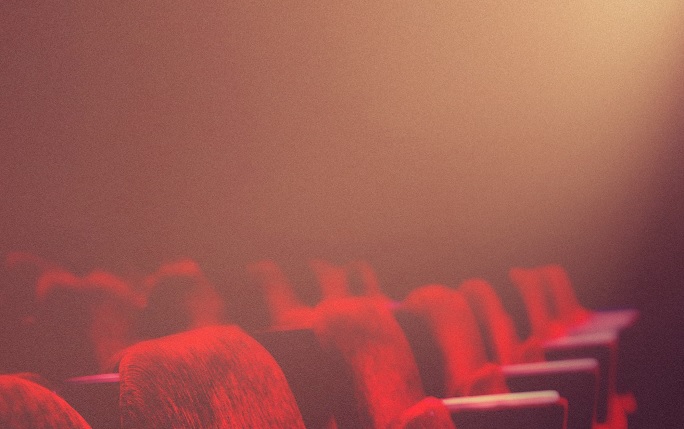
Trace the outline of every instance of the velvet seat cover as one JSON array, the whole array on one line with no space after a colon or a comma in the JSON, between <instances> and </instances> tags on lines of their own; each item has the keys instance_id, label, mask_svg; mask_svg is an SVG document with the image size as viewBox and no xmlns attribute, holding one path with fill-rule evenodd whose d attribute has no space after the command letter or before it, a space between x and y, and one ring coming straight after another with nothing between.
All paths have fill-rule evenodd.
<instances>
[{"instance_id":1,"label":"velvet seat cover","mask_svg":"<svg viewBox=\"0 0 684 429\"><path fill-rule=\"evenodd\" d=\"M509 278L522 297L530 324L532 335L542 340L557 338L567 333L567 327L560 321L555 319L553 313L552 297L545 291L542 277L537 270L517 267L513 267L509 272Z\"/></svg>"},{"instance_id":2,"label":"velvet seat cover","mask_svg":"<svg viewBox=\"0 0 684 429\"><path fill-rule=\"evenodd\" d=\"M538 338L531 336L523 342L519 337L515 329L515 325L503 306L501 301L490 284L483 279L473 278L462 282L458 289L468 301L481 325L485 327L492 344L497 362L502 365L537 362L544 360L544 351Z\"/></svg>"},{"instance_id":3,"label":"velvet seat cover","mask_svg":"<svg viewBox=\"0 0 684 429\"><path fill-rule=\"evenodd\" d=\"M90 427L82 417L68 404L53 392L42 386L24 378L10 375L0 375L0 427L4 429L85 429Z\"/></svg>"},{"instance_id":4,"label":"velvet seat cover","mask_svg":"<svg viewBox=\"0 0 684 429\"><path fill-rule=\"evenodd\" d=\"M324 348L338 352L353 380L353 402L351 409L342 411L347 415L339 415L338 421L339 427L367 428L454 428L453 423L447 410L439 400L425 397L418 370L409 345L400 327L388 309L384 300L357 297L323 301L318 307L314 329Z\"/></svg>"},{"instance_id":5,"label":"velvet seat cover","mask_svg":"<svg viewBox=\"0 0 684 429\"><path fill-rule=\"evenodd\" d=\"M136 344L125 351L119 366L121 383L120 406L123 429L178 428L304 428L302 418L284 375L271 355L255 340L235 326L216 326L202 328Z\"/></svg>"},{"instance_id":6,"label":"velvet seat cover","mask_svg":"<svg viewBox=\"0 0 684 429\"><path fill-rule=\"evenodd\" d=\"M442 395L446 397L504 393L509 392L499 366L488 361L476 318L465 299L454 290L442 285L433 284L420 287L411 292L402 303L402 309L424 319L436 340L440 351L443 355L441 360L444 364L443 390Z\"/></svg>"}]
</instances>

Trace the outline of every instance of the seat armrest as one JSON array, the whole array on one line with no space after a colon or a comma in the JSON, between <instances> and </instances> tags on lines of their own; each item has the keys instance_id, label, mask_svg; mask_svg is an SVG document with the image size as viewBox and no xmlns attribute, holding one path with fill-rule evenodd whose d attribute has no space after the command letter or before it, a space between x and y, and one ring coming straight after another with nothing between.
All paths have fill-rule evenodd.
<instances>
[{"instance_id":1,"label":"seat armrest","mask_svg":"<svg viewBox=\"0 0 684 429\"><path fill-rule=\"evenodd\" d=\"M598 389L599 365L596 359L587 358L583 359L577 359L501 366L509 389L514 392L522 392L549 389L555 390L568 401L568 429L591 429L594 422Z\"/></svg>"},{"instance_id":2,"label":"seat armrest","mask_svg":"<svg viewBox=\"0 0 684 429\"><path fill-rule=\"evenodd\" d=\"M598 371L598 360L591 358L582 358L578 359L573 359L553 361L547 361L532 363L505 365L501 367L505 376L524 376L549 375L569 373L593 373Z\"/></svg>"},{"instance_id":3,"label":"seat armrest","mask_svg":"<svg viewBox=\"0 0 684 429\"><path fill-rule=\"evenodd\" d=\"M543 346L546 349L569 349L578 347L595 346L609 346L613 347L618 341L618 333L612 330L607 331L591 332L574 335L568 335L544 342Z\"/></svg>"},{"instance_id":4,"label":"seat armrest","mask_svg":"<svg viewBox=\"0 0 684 429\"><path fill-rule=\"evenodd\" d=\"M456 426L460 429L480 428L484 427L514 429L538 428L566 429L568 405L567 401L555 391L536 391L534 392L499 394L442 399L443 403L449 411Z\"/></svg>"},{"instance_id":5,"label":"seat armrest","mask_svg":"<svg viewBox=\"0 0 684 429\"><path fill-rule=\"evenodd\" d=\"M628 393L633 386L634 381L632 373L631 362L637 339L641 335L636 328L638 324L640 313L638 309L620 309L616 310L593 311L584 323L574 326L568 330L567 335L574 337L603 332L612 332L617 336L616 377L616 388L619 392Z\"/></svg>"},{"instance_id":6,"label":"seat armrest","mask_svg":"<svg viewBox=\"0 0 684 429\"><path fill-rule=\"evenodd\" d=\"M609 397L615 394L617 359L618 336L617 332L607 331L602 332L563 337L546 342L543 346L546 359L550 361L583 358L592 358L597 360L599 364L599 379L596 409L596 420L600 423L605 422L608 416Z\"/></svg>"},{"instance_id":7,"label":"seat armrest","mask_svg":"<svg viewBox=\"0 0 684 429\"><path fill-rule=\"evenodd\" d=\"M88 423L94 429L116 428L120 426L119 399L120 386L118 373L108 373L76 377L65 380L57 393L67 401Z\"/></svg>"},{"instance_id":8,"label":"seat armrest","mask_svg":"<svg viewBox=\"0 0 684 429\"><path fill-rule=\"evenodd\" d=\"M75 377L66 380L64 384L73 385L105 385L109 383L119 383L120 379L119 373L107 373L103 374L99 374L83 376Z\"/></svg>"},{"instance_id":9,"label":"seat armrest","mask_svg":"<svg viewBox=\"0 0 684 429\"><path fill-rule=\"evenodd\" d=\"M595 311L591 312L589 318L585 322L573 327L569 330L569 334L572 335L604 331L615 331L619 332L630 328L636 324L640 316L640 312L636 309L618 309L614 310L609 310Z\"/></svg>"}]
</instances>

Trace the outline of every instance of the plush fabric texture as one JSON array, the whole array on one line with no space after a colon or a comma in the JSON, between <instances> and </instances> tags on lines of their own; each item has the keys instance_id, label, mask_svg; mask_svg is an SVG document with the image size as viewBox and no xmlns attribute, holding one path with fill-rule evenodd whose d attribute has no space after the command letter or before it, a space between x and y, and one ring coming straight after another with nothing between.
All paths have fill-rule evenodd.
<instances>
[{"instance_id":1,"label":"plush fabric texture","mask_svg":"<svg viewBox=\"0 0 684 429\"><path fill-rule=\"evenodd\" d=\"M588 318L588 314L579 304L572 290L569 278L563 268L558 265L549 265L543 267L531 269L519 268L512 268L509 272L509 277L522 296L526 307L532 330L532 335L543 341L565 336L574 325L584 322ZM608 372L608 396L606 421L601 423L600 428L623 429L627 426L626 414L634 412L636 408L636 403L632 394L628 393L621 395L617 393L615 379L617 360L617 350L612 350Z\"/></svg>"},{"instance_id":2,"label":"plush fabric texture","mask_svg":"<svg viewBox=\"0 0 684 429\"><path fill-rule=\"evenodd\" d=\"M37 371L54 380L60 380L70 377L109 371L118 353L135 342L134 333L135 320L141 304L139 298L125 281L109 273L102 271L94 271L82 278L62 270L45 272L38 281L36 291L36 299L38 306L35 326L37 335L35 356L38 363Z\"/></svg>"},{"instance_id":3,"label":"plush fabric texture","mask_svg":"<svg viewBox=\"0 0 684 429\"><path fill-rule=\"evenodd\" d=\"M1 375L0 380L0 426L4 429L67 429L91 428L78 413L62 399L53 392L44 387L24 378L10 375Z\"/></svg>"},{"instance_id":4,"label":"plush fabric texture","mask_svg":"<svg viewBox=\"0 0 684 429\"><path fill-rule=\"evenodd\" d=\"M121 380L120 405L123 429L177 428L304 428L302 418L284 375L271 355L255 340L235 326L207 327L137 344L126 350L119 366Z\"/></svg>"},{"instance_id":5,"label":"plush fabric texture","mask_svg":"<svg viewBox=\"0 0 684 429\"><path fill-rule=\"evenodd\" d=\"M247 273L263 291L270 318L270 324L271 328L284 329L310 328L313 322L314 310L304 305L298 300L290 283L278 265L273 260L262 260L247 265Z\"/></svg>"},{"instance_id":6,"label":"plush fabric texture","mask_svg":"<svg viewBox=\"0 0 684 429\"><path fill-rule=\"evenodd\" d=\"M155 287L156 283L166 277L187 277L195 279L199 282L209 282L196 261L189 259L182 259L162 264L155 272L154 272L145 277L142 282L143 288L148 292Z\"/></svg>"},{"instance_id":7,"label":"plush fabric texture","mask_svg":"<svg viewBox=\"0 0 684 429\"><path fill-rule=\"evenodd\" d=\"M37 308L35 328L36 336L34 358L37 365L36 371L53 380L60 380L71 377L106 371L111 365L112 360L117 353L134 342L133 329L137 307L132 292L124 281L115 281L113 276L106 277L102 274L94 273L82 279L66 271L50 271L42 275L37 283L36 294Z\"/></svg>"},{"instance_id":8,"label":"plush fabric texture","mask_svg":"<svg viewBox=\"0 0 684 429\"><path fill-rule=\"evenodd\" d=\"M348 269L353 275L357 275L359 278L364 297L365 296L384 297L385 296L380 286L380 282L374 269L367 261L361 260L357 260L352 262L348 265Z\"/></svg>"},{"instance_id":9,"label":"plush fabric texture","mask_svg":"<svg viewBox=\"0 0 684 429\"><path fill-rule=\"evenodd\" d=\"M542 283L546 288L551 298L552 310L552 317L560 322L570 326L578 325L587 321L590 316L590 312L581 305L576 296L567 272L563 267L557 264L549 264L538 268L541 278Z\"/></svg>"},{"instance_id":10,"label":"plush fabric texture","mask_svg":"<svg viewBox=\"0 0 684 429\"><path fill-rule=\"evenodd\" d=\"M382 291L375 271L371 265L366 261L362 260L355 260L343 266L336 265L324 260L317 259L310 261L310 265L316 277L323 299L333 299L354 296L361 296L382 299L388 302L392 301Z\"/></svg>"},{"instance_id":11,"label":"plush fabric texture","mask_svg":"<svg viewBox=\"0 0 684 429\"><path fill-rule=\"evenodd\" d=\"M565 326L554 319L552 311L551 297L545 291L542 278L538 270L515 267L509 271L509 277L512 282L522 297L530 324L532 335L542 340L560 337L566 334L567 330Z\"/></svg>"},{"instance_id":12,"label":"plush fabric texture","mask_svg":"<svg viewBox=\"0 0 684 429\"><path fill-rule=\"evenodd\" d=\"M441 400L433 397L427 397L403 412L399 417L390 424L390 429L455 429L450 413Z\"/></svg>"},{"instance_id":13,"label":"plush fabric texture","mask_svg":"<svg viewBox=\"0 0 684 429\"><path fill-rule=\"evenodd\" d=\"M368 428L389 428L453 427L447 411L433 401L411 409L425 397L416 365L409 345L400 327L388 309L384 300L357 297L325 301L317 307L318 317L314 329L324 348L338 352L353 379L354 409L346 411L354 416L355 422L340 418L341 427Z\"/></svg>"},{"instance_id":14,"label":"plush fabric texture","mask_svg":"<svg viewBox=\"0 0 684 429\"><path fill-rule=\"evenodd\" d=\"M512 320L505 310L501 301L490 284L483 279L473 278L465 281L459 286L458 290L468 301L480 323L486 332L491 343L498 363L503 365L544 361L544 351L538 338L532 336L523 342L519 338Z\"/></svg>"},{"instance_id":15,"label":"plush fabric texture","mask_svg":"<svg viewBox=\"0 0 684 429\"><path fill-rule=\"evenodd\" d=\"M191 260L182 260L162 265L159 269L144 280L147 295L146 304L138 319L137 334L144 339L156 338L201 327L219 325L223 323L226 317L225 312L225 303L215 287L204 274L197 263Z\"/></svg>"},{"instance_id":16,"label":"plush fabric texture","mask_svg":"<svg viewBox=\"0 0 684 429\"><path fill-rule=\"evenodd\" d=\"M320 288L323 299L335 299L350 296L347 274L347 270L342 266L338 266L321 259L315 259L308 262L313 272Z\"/></svg>"},{"instance_id":17,"label":"plush fabric texture","mask_svg":"<svg viewBox=\"0 0 684 429\"><path fill-rule=\"evenodd\" d=\"M443 355L441 361L445 364L443 397L466 396L509 392L499 366L488 361L477 321L465 298L455 291L443 285L425 285L414 290L402 301L402 309L423 318L427 323L438 344Z\"/></svg>"},{"instance_id":18,"label":"plush fabric texture","mask_svg":"<svg viewBox=\"0 0 684 429\"><path fill-rule=\"evenodd\" d=\"M570 277L564 267L558 264L550 264L536 268L542 279L543 284L551 298L553 315L552 315L557 322L562 324L569 328L578 327L588 322L595 313L581 305L575 294ZM613 414L608 418L619 422L621 426L624 419L616 409L622 408L627 414L634 413L638 407L634 395L630 392L626 392L622 394L616 394L613 400L615 403L609 405L609 411ZM603 328L600 324L595 327L596 331ZM611 329L610 325L605 329Z\"/></svg>"}]
</instances>

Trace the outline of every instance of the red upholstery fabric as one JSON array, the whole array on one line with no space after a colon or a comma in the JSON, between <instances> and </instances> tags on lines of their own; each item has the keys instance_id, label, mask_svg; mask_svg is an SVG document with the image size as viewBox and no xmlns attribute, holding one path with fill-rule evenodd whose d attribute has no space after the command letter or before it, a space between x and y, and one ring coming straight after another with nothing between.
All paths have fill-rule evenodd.
<instances>
[{"instance_id":1,"label":"red upholstery fabric","mask_svg":"<svg viewBox=\"0 0 684 429\"><path fill-rule=\"evenodd\" d=\"M569 326L576 325L586 322L590 316L590 312L581 305L577 299L569 277L565 269L561 266L557 264L551 264L542 266L537 269L541 276L542 281L549 293L553 307L553 312L552 316L557 320Z\"/></svg>"},{"instance_id":2,"label":"red upholstery fabric","mask_svg":"<svg viewBox=\"0 0 684 429\"><path fill-rule=\"evenodd\" d=\"M457 292L443 285L426 285L412 291L402 302L402 309L423 318L438 342L445 368L443 397L479 395L508 392L504 378L498 365L493 364L488 361L476 318L465 299Z\"/></svg>"},{"instance_id":3,"label":"red upholstery fabric","mask_svg":"<svg viewBox=\"0 0 684 429\"><path fill-rule=\"evenodd\" d=\"M208 280L202 271L199 265L196 261L189 259L182 259L176 261L164 263L154 272L147 276L143 280L143 288L148 292L155 287L156 283L167 277L188 277L193 278L201 282L208 282Z\"/></svg>"},{"instance_id":4,"label":"red upholstery fabric","mask_svg":"<svg viewBox=\"0 0 684 429\"><path fill-rule=\"evenodd\" d=\"M639 317L639 312L635 309L601 310L595 311L587 309L581 305L576 296L568 273L563 267L557 264L543 265L536 269L541 278L543 287L550 298L552 318L563 325L572 333L593 332L604 330L612 330L619 332L633 325Z\"/></svg>"},{"instance_id":5,"label":"red upholstery fabric","mask_svg":"<svg viewBox=\"0 0 684 429\"><path fill-rule=\"evenodd\" d=\"M583 328L590 328L585 332L598 331L604 329L610 330L614 329L619 330L629 327L638 316L638 311L632 309L630 314L626 319L619 317L611 317L622 311L610 312L592 311L582 306L578 299L567 271L560 264L548 264L537 268L543 283L551 297L554 311L553 315L558 322L566 326L571 333L577 332L581 333ZM630 391L617 396L620 406L628 413L634 413L637 407L636 400ZM630 313L629 309L624 313ZM608 316L601 319L601 316ZM614 418L619 419L619 415Z\"/></svg>"},{"instance_id":6,"label":"red upholstery fabric","mask_svg":"<svg viewBox=\"0 0 684 429\"><path fill-rule=\"evenodd\" d=\"M323 299L332 299L345 297L350 295L347 274L345 267L335 265L324 260L319 259L315 259L308 262L311 268L321 289Z\"/></svg>"},{"instance_id":7,"label":"red upholstery fabric","mask_svg":"<svg viewBox=\"0 0 684 429\"><path fill-rule=\"evenodd\" d=\"M366 261L362 260L355 260L344 266L335 265L327 261L318 259L310 262L310 265L316 276L318 282L321 289L323 298L328 299L351 296L362 296L388 299L381 290L380 284L375 271L371 265Z\"/></svg>"},{"instance_id":8,"label":"red upholstery fabric","mask_svg":"<svg viewBox=\"0 0 684 429\"><path fill-rule=\"evenodd\" d=\"M214 286L200 269L197 263L191 260L182 260L162 265L155 273L147 277L144 282L147 290L147 303L139 318L139 327L138 332L141 338L155 338L205 326L221 325L225 318L225 306L222 298Z\"/></svg>"},{"instance_id":9,"label":"red upholstery fabric","mask_svg":"<svg viewBox=\"0 0 684 429\"><path fill-rule=\"evenodd\" d=\"M514 268L508 274L522 296L527 309L533 333L541 338L555 338L569 334L595 332L608 330L618 332L632 325L638 317L638 311L632 309L609 311L590 311L582 306L575 295L569 276L562 266L555 264L551 264L530 269Z\"/></svg>"},{"instance_id":10,"label":"red upholstery fabric","mask_svg":"<svg viewBox=\"0 0 684 429\"><path fill-rule=\"evenodd\" d=\"M390 429L453 429L454 425L450 415L449 411L439 399L432 397L426 397L418 403L406 410L395 420L390 425Z\"/></svg>"},{"instance_id":11,"label":"red upholstery fabric","mask_svg":"<svg viewBox=\"0 0 684 429\"><path fill-rule=\"evenodd\" d=\"M104 295L108 297L92 308L92 323L89 330L89 334L93 344L96 359L98 363L98 372L111 372L116 364L120 352L137 341L135 334L135 320L144 303L142 296L135 293L128 283L110 273L103 271L94 271L83 278L83 282L92 288L102 290Z\"/></svg>"},{"instance_id":12,"label":"red upholstery fabric","mask_svg":"<svg viewBox=\"0 0 684 429\"><path fill-rule=\"evenodd\" d=\"M624 319L611 317L609 313L620 313L620 311L614 312L608 312L592 311L582 306L577 298L570 278L564 267L558 264L549 264L537 268L543 285L546 289L551 301L554 320L563 325L572 334L576 328L581 328L576 332L581 333L583 327L589 328L586 332L605 330L619 330L629 327L631 318ZM608 421L616 422L613 427L626 427L625 415L619 410L623 410L630 414L637 410L636 400L631 392L626 392L622 394L616 394L609 400L615 402L609 405L609 412ZM638 312L633 310L634 314L632 321L636 319ZM605 315L609 317L599 320L598 316ZM620 323L624 321L628 323Z\"/></svg>"},{"instance_id":13,"label":"red upholstery fabric","mask_svg":"<svg viewBox=\"0 0 684 429\"><path fill-rule=\"evenodd\" d=\"M367 261L361 260L352 261L348 266L348 271L353 275L357 275L359 278L364 296L381 297L385 297L385 296L382 290L376 273L372 266Z\"/></svg>"},{"instance_id":14,"label":"red upholstery fabric","mask_svg":"<svg viewBox=\"0 0 684 429\"><path fill-rule=\"evenodd\" d=\"M459 286L458 291L466 297L487 334L498 361L501 365L508 365L521 364L545 361L544 349L541 341L532 336L522 343L515 330L514 324L506 312L498 296L490 284L484 280L475 278L466 280ZM589 386L582 383L584 376L578 373L574 378L565 378L559 384L551 377L545 379L541 377L543 386L550 386L558 391L568 399L570 406L568 420L568 427L579 427L584 428L594 420L596 400L585 402L587 397L591 398L593 392L597 387L597 379L593 379ZM529 382L536 377L529 375L516 381L515 377L508 380L513 389L519 389L521 379L526 390L530 388ZM578 381L584 389L576 388ZM532 384L538 388L542 386Z\"/></svg>"},{"instance_id":15,"label":"red upholstery fabric","mask_svg":"<svg viewBox=\"0 0 684 429\"><path fill-rule=\"evenodd\" d=\"M341 356L353 380L354 402L351 414L355 414L355 421L349 424L356 428L390 428L453 427L449 414L440 401L428 401L416 406L424 397L422 385L410 347L401 329L387 307L385 301L368 298L344 298L344 299L324 301L316 308L319 316L313 327L325 349L337 351Z\"/></svg>"},{"instance_id":16,"label":"red upholstery fabric","mask_svg":"<svg viewBox=\"0 0 684 429\"><path fill-rule=\"evenodd\" d=\"M522 297L527 313L531 328L532 335L542 340L559 337L567 334L567 329L565 325L554 318L551 303L551 297L546 293L541 275L537 270L516 267L509 270L509 278L517 289Z\"/></svg>"},{"instance_id":17,"label":"red upholstery fabric","mask_svg":"<svg viewBox=\"0 0 684 429\"><path fill-rule=\"evenodd\" d=\"M42 386L20 377L5 375L0 377L0 426L4 429L37 429L90 428L83 418L70 406L53 392Z\"/></svg>"},{"instance_id":18,"label":"red upholstery fabric","mask_svg":"<svg viewBox=\"0 0 684 429\"><path fill-rule=\"evenodd\" d=\"M113 277L95 273L81 279L66 271L48 271L37 281L36 298L38 305L36 324L37 337L35 358L37 362L37 371L51 379L56 380L110 370L114 356L124 348L133 343L133 328L137 305L133 293L123 281L114 281Z\"/></svg>"},{"instance_id":19,"label":"red upholstery fabric","mask_svg":"<svg viewBox=\"0 0 684 429\"><path fill-rule=\"evenodd\" d=\"M560 265L548 265L532 269L512 268L509 272L509 277L522 296L532 329L532 334L543 341L556 339L564 342L572 332L572 328L582 324L588 320L590 313L579 304L572 288L569 277ZM636 411L636 402L632 393L618 394L616 389L617 357L617 339L607 346L609 357L605 364L605 374L602 379L605 391L605 399L598 408L600 427L607 428L624 429L627 424L626 414ZM606 331L616 331L610 327Z\"/></svg>"},{"instance_id":20,"label":"red upholstery fabric","mask_svg":"<svg viewBox=\"0 0 684 429\"><path fill-rule=\"evenodd\" d=\"M258 428L304 428L302 418L283 373L271 355L253 339L235 326L203 328L137 344L126 350L120 363L120 404L123 429L176 428Z\"/></svg>"},{"instance_id":21,"label":"red upholstery fabric","mask_svg":"<svg viewBox=\"0 0 684 429\"><path fill-rule=\"evenodd\" d=\"M247 273L262 290L269 312L271 327L280 329L289 328L308 328L313 324L314 310L304 305L298 300L290 283L278 265L273 260L263 260L247 265Z\"/></svg>"},{"instance_id":22,"label":"red upholstery fabric","mask_svg":"<svg viewBox=\"0 0 684 429\"><path fill-rule=\"evenodd\" d=\"M538 338L532 336L523 342L519 338L512 320L502 305L501 301L492 287L488 282L482 279L473 278L462 282L458 289L468 301L481 325L486 327L494 349L498 363L504 365L544 361L544 353L541 343Z\"/></svg>"}]
</instances>

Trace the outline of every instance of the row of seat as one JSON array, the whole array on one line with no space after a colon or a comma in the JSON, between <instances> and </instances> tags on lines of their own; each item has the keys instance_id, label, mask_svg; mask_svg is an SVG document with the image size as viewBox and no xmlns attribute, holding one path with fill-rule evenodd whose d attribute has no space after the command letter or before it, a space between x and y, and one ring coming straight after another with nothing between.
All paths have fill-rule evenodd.
<instances>
[{"instance_id":1,"label":"row of seat","mask_svg":"<svg viewBox=\"0 0 684 429\"><path fill-rule=\"evenodd\" d=\"M599 376L596 419L600 427L626 427L626 415L634 411L636 405L631 394L618 395L616 390L617 352L620 332L635 322L637 314L634 310L592 313L580 306L564 269L558 265L548 265L530 269L513 268L509 276L524 298L533 327L533 335L524 342L519 341L512 322L492 287L482 279L471 279L463 282L456 293L436 285L422 287L410 294L399 307L415 307L416 300L422 301L423 318L430 318L431 331L438 333L439 348L447 353L445 367L452 372L442 379L452 380L454 385L464 386L468 377L475 378L491 364L504 365L538 362L545 359L592 358L599 360ZM285 276L272 261L262 261L248 268L263 286L276 326L306 326L311 316L308 309L297 301ZM373 269L364 261L357 261L343 267L318 260L311 263L325 299L349 295L349 277L355 275L361 279L362 295L384 297ZM494 352L493 362L488 362L480 334L475 323L476 318ZM451 388L431 391L438 395L465 395L479 392ZM490 384L489 393L501 391L501 382ZM579 418L577 410L572 410L570 418L571 427ZM520 368L502 367L511 374L521 372ZM548 326L555 326L553 335L549 333Z\"/></svg>"},{"instance_id":2,"label":"row of seat","mask_svg":"<svg viewBox=\"0 0 684 429\"><path fill-rule=\"evenodd\" d=\"M120 362L118 374L73 378L62 393L85 415L103 405L93 403L99 392L109 396L109 419L97 422L104 428L120 419L123 428L200 427L290 427L405 428L532 427L564 428L567 415L567 402L552 391L446 399L442 400L426 396L409 342L387 305L378 299L354 297L329 300L316 307L317 317L310 330L271 331L250 336L234 326L209 327L143 342L127 349ZM302 390L315 391L319 396L303 400ZM305 364L309 372L295 366L294 360ZM310 353L301 353L306 344Z\"/></svg>"},{"instance_id":3,"label":"row of seat","mask_svg":"<svg viewBox=\"0 0 684 429\"><path fill-rule=\"evenodd\" d=\"M564 332L555 328L554 335L521 342L492 287L482 280L470 280L455 290L441 285L420 286L399 303L391 300L382 293L371 266L362 262L343 267L317 260L311 263L325 297L317 306L307 307L298 302L289 282L272 260L249 265L248 270L263 287L274 322L271 330L247 334L235 326L205 328L136 344L123 352L117 374L72 378L60 392L96 427L180 427L453 427L566 427L626 427L626 400L617 395L610 377L598 377L616 371L613 356L618 330L627 326L627 316L598 316L585 311L585 318L576 317ZM351 269L362 277L363 297L350 297L348 278ZM545 285L539 279L546 268L524 273L537 280L536 293ZM491 340L497 359L489 360L483 342ZM544 310L550 319L562 313L560 304ZM569 356L582 358L544 364L543 359ZM595 412L595 405L605 402L605 416ZM545 301L554 302L547 287ZM484 339L480 327L489 327Z\"/></svg>"}]
</instances>

